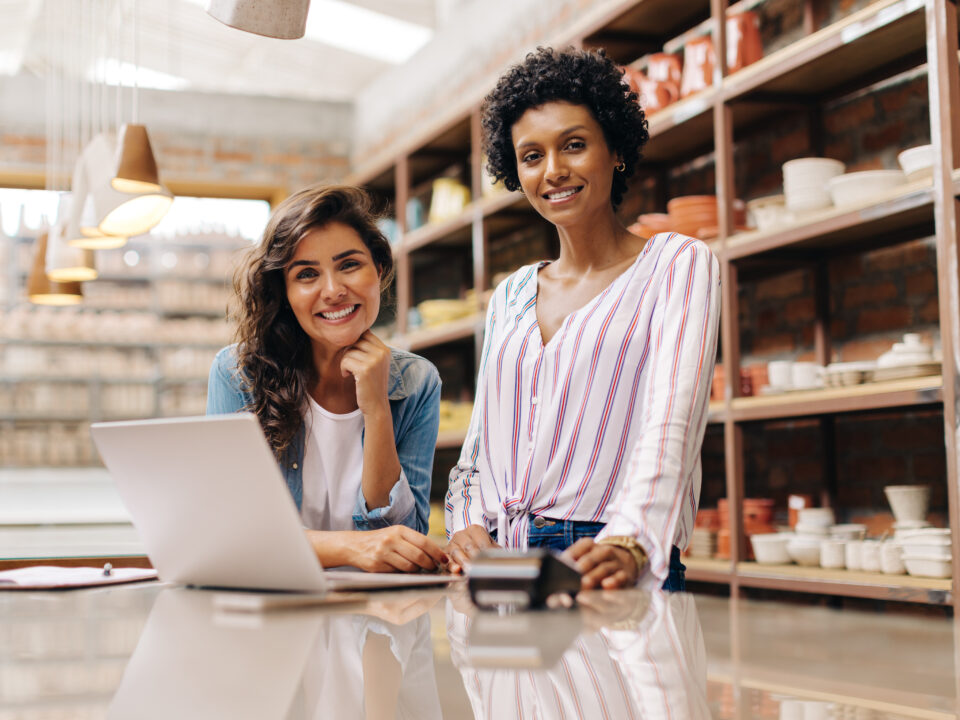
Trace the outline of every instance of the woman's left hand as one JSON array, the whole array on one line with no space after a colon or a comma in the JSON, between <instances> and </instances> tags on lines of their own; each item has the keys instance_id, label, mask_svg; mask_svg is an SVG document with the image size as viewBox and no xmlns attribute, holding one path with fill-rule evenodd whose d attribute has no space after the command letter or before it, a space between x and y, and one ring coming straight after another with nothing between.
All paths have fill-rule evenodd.
<instances>
[{"instance_id":1,"label":"woman's left hand","mask_svg":"<svg viewBox=\"0 0 960 720\"><path fill-rule=\"evenodd\" d=\"M389 412L388 389L391 350L368 329L344 354L341 360L341 371L344 377L352 375L355 381L358 407L365 416L384 410Z\"/></svg>"},{"instance_id":2,"label":"woman's left hand","mask_svg":"<svg viewBox=\"0 0 960 720\"><path fill-rule=\"evenodd\" d=\"M576 562L577 569L582 573L581 588L587 590L597 588L610 589L634 586L638 578L639 569L633 555L626 549L612 545L594 543L592 538L583 538L572 545L565 553Z\"/></svg>"}]
</instances>

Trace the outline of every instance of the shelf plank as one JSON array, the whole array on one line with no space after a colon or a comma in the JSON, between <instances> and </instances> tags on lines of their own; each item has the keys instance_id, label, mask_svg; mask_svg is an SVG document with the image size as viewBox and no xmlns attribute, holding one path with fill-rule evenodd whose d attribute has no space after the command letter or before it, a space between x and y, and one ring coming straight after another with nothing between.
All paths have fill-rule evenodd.
<instances>
[{"instance_id":1,"label":"shelf plank","mask_svg":"<svg viewBox=\"0 0 960 720\"><path fill-rule=\"evenodd\" d=\"M464 443L466 436L466 429L459 429L455 430L439 431L436 447L438 449L459 449Z\"/></svg>"},{"instance_id":2,"label":"shelf plank","mask_svg":"<svg viewBox=\"0 0 960 720\"><path fill-rule=\"evenodd\" d=\"M833 246L861 241L883 234L890 235L907 228L929 223L932 229L933 190L929 179L901 186L860 205L838 208L833 207L804 215L798 222L771 230L738 233L729 238L720 255L727 259L738 260L785 248L804 248Z\"/></svg>"},{"instance_id":3,"label":"shelf plank","mask_svg":"<svg viewBox=\"0 0 960 720\"><path fill-rule=\"evenodd\" d=\"M828 594L875 599L943 605L952 604L952 581L948 579L925 578L906 575L895 575L792 565L760 565L754 562L737 563L736 574L740 586Z\"/></svg>"},{"instance_id":4,"label":"shelf plank","mask_svg":"<svg viewBox=\"0 0 960 720\"><path fill-rule=\"evenodd\" d=\"M648 129L650 140L643 150L644 162L658 162L685 156L713 146L713 108L720 94L715 89L708 88L649 116Z\"/></svg>"},{"instance_id":5,"label":"shelf plank","mask_svg":"<svg viewBox=\"0 0 960 720\"><path fill-rule=\"evenodd\" d=\"M471 239L472 223L479 218L486 218L508 209L530 209L525 197L521 193L499 192L469 203L458 215L443 222L429 223L406 234L395 247L395 255L406 254L441 241L470 243Z\"/></svg>"},{"instance_id":6,"label":"shelf plank","mask_svg":"<svg viewBox=\"0 0 960 720\"><path fill-rule=\"evenodd\" d=\"M707 582L726 584L730 582L733 575L732 563L728 560L712 558L698 558L685 556L680 559L686 567L685 578L690 581Z\"/></svg>"},{"instance_id":7,"label":"shelf plank","mask_svg":"<svg viewBox=\"0 0 960 720\"><path fill-rule=\"evenodd\" d=\"M742 422L861 411L888 408L935 404L942 402L942 376L928 376L891 381L868 383L847 387L802 391L773 395L736 398L731 402L731 412L734 421Z\"/></svg>"},{"instance_id":8,"label":"shelf plank","mask_svg":"<svg viewBox=\"0 0 960 720\"><path fill-rule=\"evenodd\" d=\"M926 42L924 0L877 0L866 7L770 55L723 79L723 100L728 102L760 90L766 93L781 93L794 96L823 93L846 84L870 71L924 49Z\"/></svg>"},{"instance_id":9,"label":"shelf plank","mask_svg":"<svg viewBox=\"0 0 960 720\"><path fill-rule=\"evenodd\" d=\"M482 329L483 318L482 314L476 314L438 326L395 336L387 340L386 344L402 349L413 351L472 337L478 329Z\"/></svg>"}]
</instances>

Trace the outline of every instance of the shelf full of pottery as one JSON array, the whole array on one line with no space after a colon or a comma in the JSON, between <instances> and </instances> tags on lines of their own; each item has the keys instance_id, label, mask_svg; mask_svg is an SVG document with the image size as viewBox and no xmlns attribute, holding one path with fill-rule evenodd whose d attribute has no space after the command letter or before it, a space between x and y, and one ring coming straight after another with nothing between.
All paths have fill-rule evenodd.
<instances>
[{"instance_id":1,"label":"shelf full of pottery","mask_svg":"<svg viewBox=\"0 0 960 720\"><path fill-rule=\"evenodd\" d=\"M822 367L812 362L772 361L767 365L768 385L759 388L759 394L777 394L786 392L857 385L862 383L879 382L938 375L941 370L941 360L931 344L925 342L919 333L908 333L874 361L852 362L835 362Z\"/></svg>"},{"instance_id":2,"label":"shelf full of pottery","mask_svg":"<svg viewBox=\"0 0 960 720\"><path fill-rule=\"evenodd\" d=\"M793 563L798 565L898 575L906 574L931 578L950 578L952 573L951 530L947 528L934 528L926 521L930 494L929 486L886 486L885 492L896 520L891 536L887 533L877 538L866 538L867 525L854 523L836 524L833 508L805 508L798 510L797 522L793 532L750 534L750 543L757 565L779 565Z\"/></svg>"}]
</instances>

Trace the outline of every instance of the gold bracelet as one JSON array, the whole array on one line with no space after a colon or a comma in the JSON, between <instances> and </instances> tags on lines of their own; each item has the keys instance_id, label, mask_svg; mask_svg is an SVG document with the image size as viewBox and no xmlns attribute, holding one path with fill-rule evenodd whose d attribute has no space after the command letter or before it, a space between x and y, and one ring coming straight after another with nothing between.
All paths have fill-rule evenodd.
<instances>
[{"instance_id":1,"label":"gold bracelet","mask_svg":"<svg viewBox=\"0 0 960 720\"><path fill-rule=\"evenodd\" d=\"M596 541L597 544L612 545L627 550L632 556L636 562L638 574L640 573L647 562L648 557L646 552L634 537L628 536L608 536Z\"/></svg>"}]
</instances>

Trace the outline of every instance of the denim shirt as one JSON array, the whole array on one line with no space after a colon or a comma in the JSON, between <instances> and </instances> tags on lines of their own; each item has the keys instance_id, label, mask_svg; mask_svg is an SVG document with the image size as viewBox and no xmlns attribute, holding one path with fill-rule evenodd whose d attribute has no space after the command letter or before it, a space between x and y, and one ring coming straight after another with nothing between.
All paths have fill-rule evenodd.
<instances>
[{"instance_id":1,"label":"denim shirt","mask_svg":"<svg viewBox=\"0 0 960 720\"><path fill-rule=\"evenodd\" d=\"M400 477L390 492L388 505L368 510L360 487L352 516L357 530L367 530L402 524L425 534L428 528L429 504L433 460L439 424L440 378L436 369L429 361L411 353L392 349L388 386L388 397L391 409L396 447L401 468ZM236 344L219 351L211 367L208 386L207 415L240 412L252 405L253 398L237 368ZM298 510L302 507L303 485L302 472L306 429L303 425L280 458L280 467Z\"/></svg>"}]
</instances>

